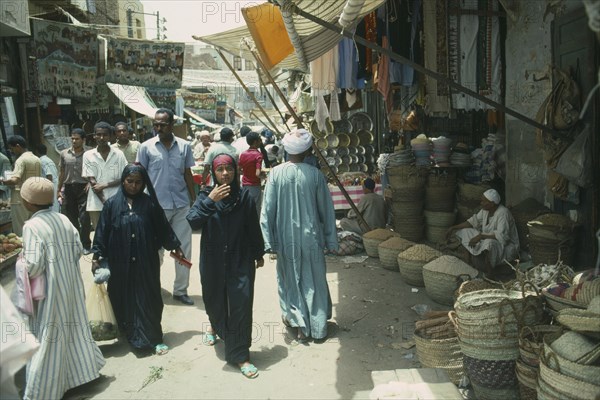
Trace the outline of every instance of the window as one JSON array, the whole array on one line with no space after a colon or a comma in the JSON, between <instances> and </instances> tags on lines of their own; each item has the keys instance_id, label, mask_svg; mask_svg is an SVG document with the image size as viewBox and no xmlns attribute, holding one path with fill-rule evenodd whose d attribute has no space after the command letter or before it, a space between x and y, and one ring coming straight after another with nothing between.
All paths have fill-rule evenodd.
<instances>
[{"instance_id":1,"label":"window","mask_svg":"<svg viewBox=\"0 0 600 400\"><path fill-rule=\"evenodd\" d=\"M136 30L136 35L138 39L143 39L142 24L141 20L136 18L135 22Z\"/></svg>"},{"instance_id":2,"label":"window","mask_svg":"<svg viewBox=\"0 0 600 400\"><path fill-rule=\"evenodd\" d=\"M239 71L240 70L241 70L242 65L242 61L241 57L237 56L234 56L233 63L234 69Z\"/></svg>"},{"instance_id":3,"label":"window","mask_svg":"<svg viewBox=\"0 0 600 400\"><path fill-rule=\"evenodd\" d=\"M254 70L254 66L251 60L245 60L245 70L250 71L250 70Z\"/></svg>"}]
</instances>

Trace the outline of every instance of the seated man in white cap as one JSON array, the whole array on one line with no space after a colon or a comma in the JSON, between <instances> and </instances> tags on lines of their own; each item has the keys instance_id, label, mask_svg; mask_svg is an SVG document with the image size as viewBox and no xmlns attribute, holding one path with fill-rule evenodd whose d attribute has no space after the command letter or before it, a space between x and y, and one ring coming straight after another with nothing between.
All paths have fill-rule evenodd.
<instances>
[{"instance_id":1,"label":"seated man in white cap","mask_svg":"<svg viewBox=\"0 0 600 400\"><path fill-rule=\"evenodd\" d=\"M481 196L481 210L464 222L450 227L446 235L450 239L455 235L471 256L471 265L487 274L491 274L494 268L502 264L504 259L510 262L519 257L519 240L514 220L509 210L504 206L500 204L500 195L495 189L489 189Z\"/></svg>"}]
</instances>

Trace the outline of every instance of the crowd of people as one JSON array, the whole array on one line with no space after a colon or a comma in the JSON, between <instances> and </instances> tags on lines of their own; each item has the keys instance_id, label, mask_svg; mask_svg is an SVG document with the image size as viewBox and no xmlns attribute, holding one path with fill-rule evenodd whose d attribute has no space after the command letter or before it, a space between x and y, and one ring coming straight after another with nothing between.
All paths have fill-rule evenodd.
<instances>
[{"instance_id":1,"label":"crowd of people","mask_svg":"<svg viewBox=\"0 0 600 400\"><path fill-rule=\"evenodd\" d=\"M97 378L105 361L97 345L91 340L79 267L80 255L91 253L94 282L106 285L120 333L134 350L162 355L168 352L161 325L163 306L160 272L166 248L176 258L172 298L187 306L195 303L188 293L193 230L201 232L199 269L203 303L210 322L202 341L210 347L223 340L226 361L237 366L246 378L257 378L259 370L250 360L255 271L264 265L264 254L275 254L280 311L283 323L295 332L297 341L321 341L327 337L327 321L332 317L332 303L326 277L325 253L338 251L336 215L325 175L305 160L312 154L313 138L304 128L287 132L278 144L263 134L243 128L237 141L231 128L220 129L218 141L207 132L197 132L194 143L173 135L174 115L170 109L157 109L153 122L154 136L141 143L130 139L127 124L99 122L94 126L95 149L84 148L85 132L73 128L70 148L61 151L58 169L29 151L23 137L12 136L7 145L18 158L10 177L0 179L0 188L12 188L13 231L23 235L23 262L31 278L44 274L47 283L45 298L38 301L29 322L38 341L47 334L52 322L75 325L81 331L43 342L29 363L24 398L61 398L66 390ZM500 203L497 191L485 193L481 212L450 230L475 256L484 253L491 264L514 250L510 214ZM369 178L363 182L364 196L357 206L370 228L386 227L386 201L374 193L375 182ZM357 223L354 213L342 220L342 228L362 234L366 228ZM195 186L191 168L202 166L202 184ZM57 199L62 203L62 215L54 210ZM286 163L278 155L280 148L285 151ZM109 144L114 132L117 142Z\"/></svg>"}]
</instances>

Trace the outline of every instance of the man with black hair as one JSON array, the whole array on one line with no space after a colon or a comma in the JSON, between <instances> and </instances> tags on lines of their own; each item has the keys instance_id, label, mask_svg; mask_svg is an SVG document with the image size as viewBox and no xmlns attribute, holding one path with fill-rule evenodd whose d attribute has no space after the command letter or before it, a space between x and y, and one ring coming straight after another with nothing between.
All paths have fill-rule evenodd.
<instances>
[{"instance_id":1,"label":"man with black hair","mask_svg":"<svg viewBox=\"0 0 600 400\"><path fill-rule=\"evenodd\" d=\"M77 228L83 247L83 254L86 255L90 253L91 245L90 233L91 229L90 217L87 211L87 196L88 184L87 180L82 177L83 161L83 155L86 150L84 146L86 133L82 129L76 128L71 131L71 147L62 151L60 155L59 169L58 190L57 198L61 198L61 191L64 184L64 193L62 193L62 213L67 216L73 225Z\"/></svg>"},{"instance_id":2,"label":"man with black hair","mask_svg":"<svg viewBox=\"0 0 600 400\"><path fill-rule=\"evenodd\" d=\"M245 125L240 128L239 133L240 137L236 139L235 140L232 144L232 146L236 148L238 154L240 155L245 151L249 149L249 146L247 142L246 137L251 131L250 127L249 127Z\"/></svg>"},{"instance_id":3,"label":"man with black hair","mask_svg":"<svg viewBox=\"0 0 600 400\"><path fill-rule=\"evenodd\" d=\"M245 138L249 147L249 149L241 153L239 160L239 167L242 177L242 186L246 188L254 200L256 205L257 213L260 214L262 199L260 174L262 166L263 156L259 148L262 144L259 134L255 132L249 132Z\"/></svg>"},{"instance_id":4,"label":"man with black hair","mask_svg":"<svg viewBox=\"0 0 600 400\"><path fill-rule=\"evenodd\" d=\"M59 206L57 196L56 196L58 184L58 174L57 167L53 160L47 156L47 148L45 144L40 144L36 146L37 155L39 156L41 164L42 176L54 183L54 202L52 207L52 211L59 212Z\"/></svg>"},{"instance_id":5,"label":"man with black hair","mask_svg":"<svg viewBox=\"0 0 600 400\"><path fill-rule=\"evenodd\" d=\"M141 144L138 151L137 160L147 171L156 193L159 202L175 234L181 243L181 248L186 258L190 260L192 251L191 245L192 231L186 217L191 204L195 203L196 197L191 169L195 164L192 148L186 140L177 137L173 134L174 114L170 109L160 108L155 113L153 127L157 135ZM190 269L175 261L175 279L173 289L173 299L187 305L193 305L194 301L188 296ZM160 254L162 264L164 249Z\"/></svg>"},{"instance_id":6,"label":"man with black hair","mask_svg":"<svg viewBox=\"0 0 600 400\"><path fill-rule=\"evenodd\" d=\"M210 171L210 167L215 157L220 154L227 154L234 158L237 164L239 160L239 154L236 149L232 144L234 137L234 132L229 128L226 127L220 130L220 141L211 145L205 157L204 161L203 182L206 182L206 178L208 177Z\"/></svg>"},{"instance_id":7,"label":"man with black hair","mask_svg":"<svg viewBox=\"0 0 600 400\"><path fill-rule=\"evenodd\" d=\"M40 159L28 150L26 142L22 136L15 135L8 138L7 145L11 153L17 157L11 177L6 179L0 176L0 184L12 187L14 185L11 195L11 210L12 232L22 237L22 231L24 223L31 215L29 211L24 207L21 201L20 190L21 184L31 177L41 177L41 163Z\"/></svg>"},{"instance_id":8,"label":"man with black hair","mask_svg":"<svg viewBox=\"0 0 600 400\"><path fill-rule=\"evenodd\" d=\"M117 122L115 125L116 142L111 145L114 148L121 150L125 156L128 163L134 163L136 159L138 150L140 145L140 142L133 140L131 140L130 136L132 131L125 122Z\"/></svg>"},{"instance_id":9,"label":"man with black hair","mask_svg":"<svg viewBox=\"0 0 600 400\"><path fill-rule=\"evenodd\" d=\"M363 195L357 205L357 209L371 229L381 228L385 228L386 224L386 206L384 198L380 195L375 193L376 182L370 178L366 178L363 183ZM359 224L356 213L350 209L346 218L341 219L340 224L341 228L345 231L350 231L361 235L366 232L363 227Z\"/></svg>"}]
</instances>

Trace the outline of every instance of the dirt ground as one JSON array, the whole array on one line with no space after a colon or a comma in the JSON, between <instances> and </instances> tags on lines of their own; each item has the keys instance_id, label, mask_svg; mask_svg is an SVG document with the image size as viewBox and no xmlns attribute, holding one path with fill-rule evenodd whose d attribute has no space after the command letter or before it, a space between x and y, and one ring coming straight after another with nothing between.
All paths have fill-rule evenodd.
<instances>
[{"instance_id":1,"label":"dirt ground","mask_svg":"<svg viewBox=\"0 0 600 400\"><path fill-rule=\"evenodd\" d=\"M253 380L244 378L237 367L224 362L223 343L218 341L213 348L202 343L202 335L208 323L201 296L198 267L200 236L193 234L193 268L189 293L195 301L195 306L186 306L174 301L171 296L174 268L172 260L167 257L162 270L163 299L165 304L163 319L164 340L171 352L162 356L137 357L123 341L99 342L107 362L99 379L67 393L64 399L187 399L238 399L353 399L367 398L372 387L371 371L418 367L414 346L408 349L417 314L410 308L417 304L427 304L433 309L449 309L432 302L422 287L416 292L401 279L399 272L382 269L378 259L370 258L358 263L345 263L341 257L327 257L328 281L334 307L327 340L323 343L299 344L291 340L293 333L288 331L281 322L277 292L275 262L266 257L266 265L257 272L254 306L254 328L251 360L260 371L259 377ZM81 268L86 288L91 284L90 259L82 257ZM4 270L1 280L6 289L11 286L15 274Z\"/></svg>"}]
</instances>

